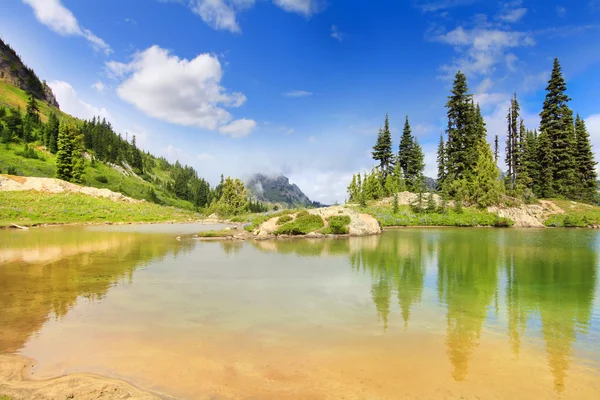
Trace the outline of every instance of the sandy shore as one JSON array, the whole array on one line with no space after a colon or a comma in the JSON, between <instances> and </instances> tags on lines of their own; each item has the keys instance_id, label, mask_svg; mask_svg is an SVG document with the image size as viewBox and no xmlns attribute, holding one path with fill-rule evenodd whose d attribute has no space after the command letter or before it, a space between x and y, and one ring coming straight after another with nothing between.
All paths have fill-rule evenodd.
<instances>
[{"instance_id":1,"label":"sandy shore","mask_svg":"<svg viewBox=\"0 0 600 400\"><path fill-rule=\"evenodd\" d=\"M47 400L70 399L85 400L108 399L125 399L156 400L168 398L162 395L159 397L151 393L143 391L125 382L100 376L88 374L74 374L46 380L28 380L31 368L35 365L35 361L18 355L0 354L0 395L8 396L16 400Z\"/></svg>"}]
</instances>

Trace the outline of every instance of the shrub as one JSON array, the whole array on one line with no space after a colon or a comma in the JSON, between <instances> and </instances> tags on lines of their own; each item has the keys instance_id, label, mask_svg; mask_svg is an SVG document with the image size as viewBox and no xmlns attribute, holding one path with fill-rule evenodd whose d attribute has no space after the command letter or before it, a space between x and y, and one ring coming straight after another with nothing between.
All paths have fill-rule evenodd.
<instances>
[{"instance_id":1,"label":"shrub","mask_svg":"<svg viewBox=\"0 0 600 400\"><path fill-rule=\"evenodd\" d=\"M293 222L290 222L278 228L274 233L277 235L287 234L290 235L305 235L309 233L317 230L323 227L324 225L323 219L317 215L312 215L307 212L299 212L296 218Z\"/></svg>"},{"instance_id":2,"label":"shrub","mask_svg":"<svg viewBox=\"0 0 600 400\"><path fill-rule=\"evenodd\" d=\"M102 175L95 177L96 181L100 182L101 183L107 184L108 182L108 180L106 176Z\"/></svg>"},{"instance_id":3,"label":"shrub","mask_svg":"<svg viewBox=\"0 0 600 400\"><path fill-rule=\"evenodd\" d=\"M7 174L10 175L18 175L18 173L16 169L17 168L13 166L9 166L7 170Z\"/></svg>"},{"instance_id":4,"label":"shrub","mask_svg":"<svg viewBox=\"0 0 600 400\"><path fill-rule=\"evenodd\" d=\"M304 210L297 213L296 217L299 218L300 218L310 215L308 212L309 211Z\"/></svg>"},{"instance_id":5,"label":"shrub","mask_svg":"<svg viewBox=\"0 0 600 400\"><path fill-rule=\"evenodd\" d=\"M563 226L566 227L585 227L586 225L584 220L577 216L566 216L563 221Z\"/></svg>"},{"instance_id":6,"label":"shrub","mask_svg":"<svg viewBox=\"0 0 600 400\"><path fill-rule=\"evenodd\" d=\"M351 222L351 218L346 215L341 216L333 216L327 219L329 225L325 233L337 234L338 235L344 234L348 234L349 231L348 226Z\"/></svg>"},{"instance_id":7,"label":"shrub","mask_svg":"<svg viewBox=\"0 0 600 400\"><path fill-rule=\"evenodd\" d=\"M32 159L38 159L40 158L35 150L31 147L29 145L25 144L22 151L17 151L16 154L25 158Z\"/></svg>"},{"instance_id":8,"label":"shrub","mask_svg":"<svg viewBox=\"0 0 600 400\"><path fill-rule=\"evenodd\" d=\"M506 228L510 227L515 224L514 223L512 220L506 218L498 217L495 222L494 225L494 227L502 228Z\"/></svg>"},{"instance_id":9,"label":"shrub","mask_svg":"<svg viewBox=\"0 0 600 400\"><path fill-rule=\"evenodd\" d=\"M224 230L216 231L212 230L210 231L206 231L200 232L196 235L201 238L214 238L227 237L231 237L235 234L230 230Z\"/></svg>"},{"instance_id":10,"label":"shrub","mask_svg":"<svg viewBox=\"0 0 600 400\"><path fill-rule=\"evenodd\" d=\"M290 222L294 219L292 217L288 215L284 215L277 220L276 225L282 225L286 223Z\"/></svg>"}]
</instances>

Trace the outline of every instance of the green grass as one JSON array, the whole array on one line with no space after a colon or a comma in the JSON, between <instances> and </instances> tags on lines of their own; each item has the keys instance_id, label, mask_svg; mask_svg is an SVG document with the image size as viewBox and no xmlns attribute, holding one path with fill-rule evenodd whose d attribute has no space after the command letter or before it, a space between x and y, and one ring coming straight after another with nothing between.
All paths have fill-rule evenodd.
<instances>
[{"instance_id":1,"label":"green grass","mask_svg":"<svg viewBox=\"0 0 600 400\"><path fill-rule=\"evenodd\" d=\"M20 108L21 112L25 112L29 97L26 92L6 82L0 80L0 106L7 106L11 108ZM53 107L50 107L47 103L38 100L37 104L40 111L40 118L42 122L46 122L50 113L55 112L59 119L64 119L76 120L73 117Z\"/></svg>"},{"instance_id":2,"label":"green grass","mask_svg":"<svg viewBox=\"0 0 600 400\"><path fill-rule=\"evenodd\" d=\"M293 221L294 218L292 216L288 215L280 216L276 223L276 225L282 225L287 223Z\"/></svg>"},{"instance_id":3,"label":"green grass","mask_svg":"<svg viewBox=\"0 0 600 400\"><path fill-rule=\"evenodd\" d=\"M328 226L320 231L325 234L332 234L339 235L348 234L349 230L348 226L351 222L350 216L344 215L339 215L327 218Z\"/></svg>"},{"instance_id":4,"label":"green grass","mask_svg":"<svg viewBox=\"0 0 600 400\"><path fill-rule=\"evenodd\" d=\"M547 227L585 227L600 226L600 207L592 205L574 202L567 200L552 199L553 202L566 212L563 214L556 214L549 217L544 223Z\"/></svg>"},{"instance_id":5,"label":"green grass","mask_svg":"<svg viewBox=\"0 0 600 400\"><path fill-rule=\"evenodd\" d=\"M137 199L145 199L149 189L153 188L162 202L166 205L189 210L194 210L194 206L189 202L177 198L168 193L164 192L161 188L135 176L125 176L115 169L101 162L95 162L93 166L89 161L86 167L83 185L99 188L105 188L115 192L119 192L129 197ZM22 157L18 153L24 149L22 144L11 143L7 144L0 144L0 173L6 173L9 167L15 167L18 175L25 176L54 178L56 170L55 166L56 156L38 147L35 151L43 159L34 159ZM164 172L154 169L148 173L156 177Z\"/></svg>"},{"instance_id":6,"label":"green grass","mask_svg":"<svg viewBox=\"0 0 600 400\"><path fill-rule=\"evenodd\" d=\"M13 223L21 225L76 223L127 222L158 222L175 221L180 222L200 219L200 215L194 212L169 207L165 207L146 202L138 203L117 202L104 198L100 198L74 193L68 193L52 194L34 191L22 191L18 192L0 192L0 226L7 226Z\"/></svg>"},{"instance_id":7,"label":"green grass","mask_svg":"<svg viewBox=\"0 0 600 400\"><path fill-rule=\"evenodd\" d=\"M12 398L8 396L2 395L0 395L0 400L12 400Z\"/></svg>"},{"instance_id":8,"label":"green grass","mask_svg":"<svg viewBox=\"0 0 600 400\"><path fill-rule=\"evenodd\" d=\"M360 212L365 212L371 215L377 219L382 227L409 226L448 226L463 227L492 226L505 227L512 226L514 222L483 210L477 208L465 207L462 213L457 213L453 210L448 209L445 213L416 213L408 206L402 205L397 213L393 213L392 207L380 206L376 206L368 207Z\"/></svg>"},{"instance_id":9,"label":"green grass","mask_svg":"<svg viewBox=\"0 0 600 400\"><path fill-rule=\"evenodd\" d=\"M323 228L324 224L322 217L318 215L312 215L307 213L299 212L294 221L286 224L280 227L275 231L275 235L281 235L285 234L290 235L305 235L311 232L313 232L321 228Z\"/></svg>"},{"instance_id":10,"label":"green grass","mask_svg":"<svg viewBox=\"0 0 600 400\"><path fill-rule=\"evenodd\" d=\"M283 210L275 213L265 214L249 214L244 216L233 218L231 222L246 222L249 224L243 227L247 232L253 232L259 226L263 223L273 218L279 217L296 213L298 210Z\"/></svg>"},{"instance_id":11,"label":"green grass","mask_svg":"<svg viewBox=\"0 0 600 400\"><path fill-rule=\"evenodd\" d=\"M233 231L229 230L220 230L218 231L212 230L210 231L206 231L200 232L196 235L201 238L218 238L229 237L233 237L234 235Z\"/></svg>"}]
</instances>

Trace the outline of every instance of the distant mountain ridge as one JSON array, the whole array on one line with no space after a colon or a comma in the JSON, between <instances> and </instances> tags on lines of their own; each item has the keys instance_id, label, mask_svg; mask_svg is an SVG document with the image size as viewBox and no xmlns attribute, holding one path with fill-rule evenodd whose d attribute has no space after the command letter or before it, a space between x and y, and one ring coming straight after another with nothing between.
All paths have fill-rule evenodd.
<instances>
[{"instance_id":1,"label":"distant mountain ridge","mask_svg":"<svg viewBox=\"0 0 600 400\"><path fill-rule=\"evenodd\" d=\"M33 70L25 65L18 54L0 38L0 80L8 83L28 93L32 93L34 97L46 103L51 106L60 109L59 105L51 89L45 82L40 80Z\"/></svg>"},{"instance_id":2,"label":"distant mountain ridge","mask_svg":"<svg viewBox=\"0 0 600 400\"><path fill-rule=\"evenodd\" d=\"M292 207L322 207L320 203L311 201L302 191L298 186L289 182L289 178L283 175L274 175L270 176L258 173L251 176L246 182L246 186L250 194L253 198L262 202L275 203L282 203Z\"/></svg>"}]
</instances>

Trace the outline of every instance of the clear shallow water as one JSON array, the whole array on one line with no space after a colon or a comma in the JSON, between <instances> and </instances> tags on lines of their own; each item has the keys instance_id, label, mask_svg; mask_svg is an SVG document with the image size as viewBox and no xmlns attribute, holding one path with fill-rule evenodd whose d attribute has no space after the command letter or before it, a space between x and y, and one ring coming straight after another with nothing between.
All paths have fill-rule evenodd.
<instances>
[{"instance_id":1,"label":"clear shallow water","mask_svg":"<svg viewBox=\"0 0 600 400\"><path fill-rule=\"evenodd\" d=\"M403 229L380 236L339 240L307 240L252 242L199 242L190 239L176 240L175 236L208 227L173 226L56 228L16 232L0 231L0 351L23 354L39 361L32 378L40 379L73 372L91 372L125 379L143 388L178 398L358 398L598 398L600 394L600 286L598 275L600 233L586 230Z\"/></svg>"}]
</instances>

